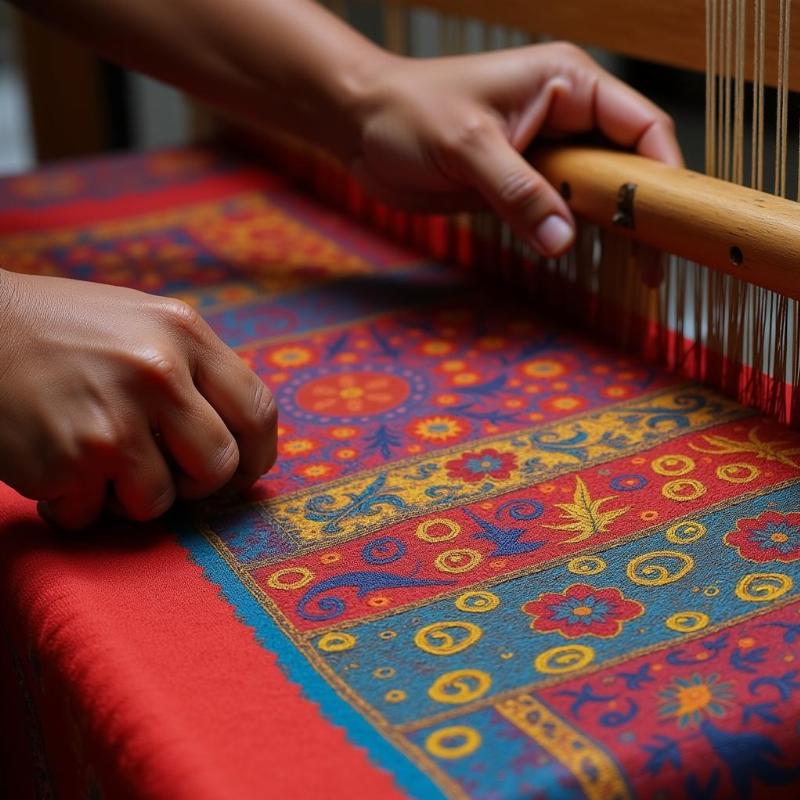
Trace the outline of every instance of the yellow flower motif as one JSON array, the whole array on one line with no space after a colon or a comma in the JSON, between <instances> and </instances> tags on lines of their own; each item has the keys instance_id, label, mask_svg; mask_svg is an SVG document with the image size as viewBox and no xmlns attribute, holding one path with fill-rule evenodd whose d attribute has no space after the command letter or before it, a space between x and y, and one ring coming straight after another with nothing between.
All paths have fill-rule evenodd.
<instances>
[{"instance_id":1,"label":"yellow flower motif","mask_svg":"<svg viewBox=\"0 0 800 800\"><path fill-rule=\"evenodd\" d=\"M553 378L562 375L565 371L564 365L557 361L548 359L536 359L524 365L523 370L527 375L536 378Z\"/></svg>"},{"instance_id":2,"label":"yellow flower motif","mask_svg":"<svg viewBox=\"0 0 800 800\"><path fill-rule=\"evenodd\" d=\"M292 347L284 347L274 351L268 356L269 361L274 364L281 367L295 367L304 365L310 362L312 358L312 352L305 347L290 346Z\"/></svg>"},{"instance_id":3,"label":"yellow flower motif","mask_svg":"<svg viewBox=\"0 0 800 800\"><path fill-rule=\"evenodd\" d=\"M331 429L330 433L334 438L341 439L349 439L353 437L358 433L357 429L350 427L338 427Z\"/></svg>"},{"instance_id":4,"label":"yellow flower motif","mask_svg":"<svg viewBox=\"0 0 800 800\"><path fill-rule=\"evenodd\" d=\"M331 470L330 466L323 464L316 464L305 467L302 471L302 473L305 477L312 478L325 477Z\"/></svg>"},{"instance_id":5,"label":"yellow flower motif","mask_svg":"<svg viewBox=\"0 0 800 800\"><path fill-rule=\"evenodd\" d=\"M285 442L282 448L284 452L290 455L298 455L310 452L314 449L314 445L312 441L308 439L296 439Z\"/></svg>"},{"instance_id":6,"label":"yellow flower motif","mask_svg":"<svg viewBox=\"0 0 800 800\"><path fill-rule=\"evenodd\" d=\"M455 418L442 416L436 416L424 419L417 422L412 431L414 435L427 440L443 442L461 435L464 431L462 423Z\"/></svg>"},{"instance_id":7,"label":"yellow flower motif","mask_svg":"<svg viewBox=\"0 0 800 800\"><path fill-rule=\"evenodd\" d=\"M439 340L427 341L422 347L422 351L427 355L436 356L441 356L450 353L453 349L453 344L450 342Z\"/></svg>"},{"instance_id":8,"label":"yellow flower motif","mask_svg":"<svg viewBox=\"0 0 800 800\"><path fill-rule=\"evenodd\" d=\"M458 360L451 360L445 362L441 365L442 369L447 372L458 372L464 369L466 366L465 362Z\"/></svg>"},{"instance_id":9,"label":"yellow flower motif","mask_svg":"<svg viewBox=\"0 0 800 800\"><path fill-rule=\"evenodd\" d=\"M453 382L458 385L471 385L477 383L479 379L478 375L474 373L459 373L453 378Z\"/></svg>"}]
</instances>

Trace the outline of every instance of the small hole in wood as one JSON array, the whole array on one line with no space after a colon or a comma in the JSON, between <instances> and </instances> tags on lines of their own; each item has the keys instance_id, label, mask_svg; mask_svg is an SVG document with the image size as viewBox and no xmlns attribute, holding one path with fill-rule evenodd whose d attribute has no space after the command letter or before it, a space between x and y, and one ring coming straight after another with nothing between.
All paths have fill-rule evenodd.
<instances>
[{"instance_id":1,"label":"small hole in wood","mask_svg":"<svg viewBox=\"0 0 800 800\"><path fill-rule=\"evenodd\" d=\"M571 198L571 187L568 181L563 181L561 185L561 194L564 200L569 201Z\"/></svg>"},{"instance_id":2,"label":"small hole in wood","mask_svg":"<svg viewBox=\"0 0 800 800\"><path fill-rule=\"evenodd\" d=\"M738 267L742 265L744 260L744 256L741 249L737 246L732 246L729 251L730 259L733 264Z\"/></svg>"}]
</instances>

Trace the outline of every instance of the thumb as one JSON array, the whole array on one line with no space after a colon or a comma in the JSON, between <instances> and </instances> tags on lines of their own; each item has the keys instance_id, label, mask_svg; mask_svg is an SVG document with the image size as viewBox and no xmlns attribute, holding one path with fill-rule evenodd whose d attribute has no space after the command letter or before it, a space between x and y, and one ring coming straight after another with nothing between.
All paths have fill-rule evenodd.
<instances>
[{"instance_id":1,"label":"thumb","mask_svg":"<svg viewBox=\"0 0 800 800\"><path fill-rule=\"evenodd\" d=\"M574 221L566 204L557 191L513 148L499 129L493 128L479 137L474 137L460 154L462 177L482 194L500 216L508 222L519 236L543 255L551 257L560 255L570 248L574 240Z\"/></svg>"}]
</instances>

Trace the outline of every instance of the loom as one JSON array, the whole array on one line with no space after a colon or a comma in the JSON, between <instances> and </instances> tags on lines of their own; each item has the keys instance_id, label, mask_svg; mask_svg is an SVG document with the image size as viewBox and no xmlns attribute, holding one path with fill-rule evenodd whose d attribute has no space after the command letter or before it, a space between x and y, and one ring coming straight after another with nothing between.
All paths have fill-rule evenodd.
<instances>
[{"instance_id":1,"label":"loom","mask_svg":"<svg viewBox=\"0 0 800 800\"><path fill-rule=\"evenodd\" d=\"M326 3L397 52L431 56L558 39L705 74L705 172L678 170L593 142L536 142L528 156L561 192L581 221L576 247L560 260L540 259L492 214L423 217L377 203L330 157L276 134L224 126L274 165L212 146L74 166L0 183L0 255L9 268L112 281L185 298L272 387L281 409L280 459L242 503L185 509L144 531L110 523L83 541L63 544L42 528L29 505L0 488L0 617L11 653L0 665L12 717L29 735L40 796L216 800L224 798L559 800L795 800L800 794L800 442L800 383L797 171L791 91L800 87L799 56L789 31L798 11L789 0L526 1L422 0L410 7L394 2ZM115 177L98 204L97 175Z\"/></svg>"},{"instance_id":2,"label":"loom","mask_svg":"<svg viewBox=\"0 0 800 800\"><path fill-rule=\"evenodd\" d=\"M792 425L799 417L800 354L794 346L798 321L797 242L797 187L788 183L796 171L794 150L790 153L789 91L799 84L791 63L791 1L687 0L658 8L633 0L610 3L572 2L551 6L523 3L443 2L403 3L354 3L348 19L402 54L449 55L559 38L676 68L703 71L706 77L705 175L671 168L603 147L537 145L529 155L534 164L563 194L583 222L575 251L558 262L540 262L503 224L487 214L423 221L368 201L349 177L323 155L283 142L292 154L290 171L323 197L434 254L501 275L529 289L531 298L553 302L553 292L569 292L573 321L652 361L709 384ZM775 119L766 119L765 90L776 89ZM328 3L330 9L347 17L347 3ZM655 286L647 283L654 270L660 275ZM272 150L281 149L270 136Z\"/></svg>"}]
</instances>

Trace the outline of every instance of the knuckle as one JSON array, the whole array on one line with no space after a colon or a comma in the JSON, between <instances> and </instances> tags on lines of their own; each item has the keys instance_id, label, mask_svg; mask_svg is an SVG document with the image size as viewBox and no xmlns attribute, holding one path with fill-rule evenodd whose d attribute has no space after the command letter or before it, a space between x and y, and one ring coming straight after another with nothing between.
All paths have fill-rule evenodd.
<instances>
[{"instance_id":1,"label":"knuckle","mask_svg":"<svg viewBox=\"0 0 800 800\"><path fill-rule=\"evenodd\" d=\"M505 205L521 212L539 203L543 197L545 189L544 182L535 175L520 171L507 174L499 184L499 200Z\"/></svg>"},{"instance_id":2,"label":"knuckle","mask_svg":"<svg viewBox=\"0 0 800 800\"><path fill-rule=\"evenodd\" d=\"M166 298L161 304L160 310L162 314L166 319L169 325L179 330L190 332L195 332L199 330L202 324L202 319L199 313L194 308L184 301L174 298Z\"/></svg>"},{"instance_id":3,"label":"knuckle","mask_svg":"<svg viewBox=\"0 0 800 800\"><path fill-rule=\"evenodd\" d=\"M135 366L140 375L146 379L165 386L172 386L178 382L181 371L181 360L176 353L167 347L159 346L138 353Z\"/></svg>"},{"instance_id":4,"label":"knuckle","mask_svg":"<svg viewBox=\"0 0 800 800\"><path fill-rule=\"evenodd\" d=\"M221 484L227 481L235 472L238 466L239 460L239 452L237 443L231 436L222 446L217 449L210 464L210 476L216 483Z\"/></svg>"},{"instance_id":5,"label":"knuckle","mask_svg":"<svg viewBox=\"0 0 800 800\"><path fill-rule=\"evenodd\" d=\"M257 384L253 395L252 404L252 408L250 416L253 429L257 431L264 432L270 431L276 427L278 418L278 409L274 397L270 391L260 379L257 379Z\"/></svg>"},{"instance_id":6,"label":"knuckle","mask_svg":"<svg viewBox=\"0 0 800 800\"><path fill-rule=\"evenodd\" d=\"M674 133L676 129L674 118L669 114L662 111L659 115L660 124L670 132Z\"/></svg>"},{"instance_id":7,"label":"knuckle","mask_svg":"<svg viewBox=\"0 0 800 800\"><path fill-rule=\"evenodd\" d=\"M147 503L143 504L142 509L134 510L135 518L139 521L147 521L152 520L166 513L173 504L175 499L175 492L172 483L167 483L154 491Z\"/></svg>"},{"instance_id":8,"label":"knuckle","mask_svg":"<svg viewBox=\"0 0 800 800\"><path fill-rule=\"evenodd\" d=\"M439 134L439 150L446 159L453 159L481 147L486 141L492 130L492 122L483 115L473 114L465 117L457 123Z\"/></svg>"},{"instance_id":9,"label":"knuckle","mask_svg":"<svg viewBox=\"0 0 800 800\"><path fill-rule=\"evenodd\" d=\"M580 47L569 41L557 41L548 45L551 50L559 61L585 63L592 60L588 53Z\"/></svg>"}]
</instances>

